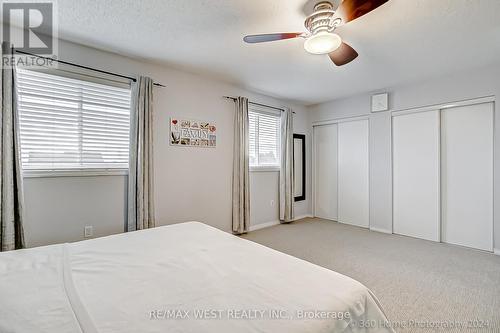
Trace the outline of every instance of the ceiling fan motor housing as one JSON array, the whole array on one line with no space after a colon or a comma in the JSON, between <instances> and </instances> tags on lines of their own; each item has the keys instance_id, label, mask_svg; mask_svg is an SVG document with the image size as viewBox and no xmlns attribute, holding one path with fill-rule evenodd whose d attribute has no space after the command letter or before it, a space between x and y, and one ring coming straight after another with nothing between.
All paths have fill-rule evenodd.
<instances>
[{"instance_id":1,"label":"ceiling fan motor housing","mask_svg":"<svg viewBox=\"0 0 500 333\"><path fill-rule=\"evenodd\" d=\"M326 31L330 32L334 31L337 26L341 23L341 19L335 16L335 12L333 8L333 4L328 1L321 1L315 5L313 13L306 18L305 23L305 27L311 34L315 34L321 31Z\"/></svg>"},{"instance_id":2,"label":"ceiling fan motor housing","mask_svg":"<svg viewBox=\"0 0 500 333\"><path fill-rule=\"evenodd\" d=\"M304 49L311 54L319 55L328 54L333 63L339 66L345 65L357 58L358 54L351 46L344 42L340 36L334 32L336 28L357 19L383 5L390 0L341 0L308 0L304 8L309 14L312 6L312 14L307 17L304 24L308 32L301 33L297 32L289 33L279 33L252 35L244 36L244 41L248 43L261 43L296 38L305 38ZM340 1L339 7L334 7L334 2Z\"/></svg>"}]
</instances>

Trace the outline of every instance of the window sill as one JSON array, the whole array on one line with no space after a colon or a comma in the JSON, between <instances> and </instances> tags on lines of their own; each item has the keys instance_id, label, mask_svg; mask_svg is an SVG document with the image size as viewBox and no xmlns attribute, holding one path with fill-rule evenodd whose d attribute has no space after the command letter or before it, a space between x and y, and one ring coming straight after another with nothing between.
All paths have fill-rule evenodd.
<instances>
[{"instance_id":1,"label":"window sill","mask_svg":"<svg viewBox=\"0 0 500 333\"><path fill-rule=\"evenodd\" d=\"M23 178L44 178L67 177L81 177L104 176L124 176L128 175L128 169L94 169L92 170L26 170L22 173Z\"/></svg>"},{"instance_id":2,"label":"window sill","mask_svg":"<svg viewBox=\"0 0 500 333\"><path fill-rule=\"evenodd\" d=\"M250 167L250 172L278 172L280 171L280 167L272 166L260 166L258 167Z\"/></svg>"}]
</instances>

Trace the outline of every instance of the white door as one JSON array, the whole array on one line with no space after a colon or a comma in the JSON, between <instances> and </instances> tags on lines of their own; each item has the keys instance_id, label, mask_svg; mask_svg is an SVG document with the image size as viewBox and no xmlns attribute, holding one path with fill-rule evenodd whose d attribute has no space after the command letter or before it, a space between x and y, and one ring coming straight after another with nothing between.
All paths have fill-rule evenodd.
<instances>
[{"instance_id":1,"label":"white door","mask_svg":"<svg viewBox=\"0 0 500 333\"><path fill-rule=\"evenodd\" d=\"M443 242L455 244L489 251L493 251L493 117L493 102L475 105L448 109L442 111L442 170L442 222Z\"/></svg>"},{"instance_id":2,"label":"white door","mask_svg":"<svg viewBox=\"0 0 500 333\"><path fill-rule=\"evenodd\" d=\"M337 139L337 124L314 127L314 163L315 167L314 178L315 191L314 202L314 216L332 220L337 220L337 166L338 162Z\"/></svg>"},{"instance_id":3,"label":"white door","mask_svg":"<svg viewBox=\"0 0 500 333\"><path fill-rule=\"evenodd\" d=\"M440 119L439 110L399 115L393 117L393 233L435 241L439 241L440 217L440 163L439 159L440 153Z\"/></svg>"},{"instance_id":4,"label":"white door","mask_svg":"<svg viewBox=\"0 0 500 333\"><path fill-rule=\"evenodd\" d=\"M338 210L339 222L365 227L369 227L369 125L368 120L360 120L354 121L342 122L338 124L338 186Z\"/></svg>"}]
</instances>

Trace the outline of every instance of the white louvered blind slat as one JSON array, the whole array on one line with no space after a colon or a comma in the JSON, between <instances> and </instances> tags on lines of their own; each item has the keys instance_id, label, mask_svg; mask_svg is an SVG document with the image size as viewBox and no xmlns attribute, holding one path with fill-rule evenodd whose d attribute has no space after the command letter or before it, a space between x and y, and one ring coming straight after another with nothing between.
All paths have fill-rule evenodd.
<instances>
[{"instance_id":1,"label":"white louvered blind slat","mask_svg":"<svg viewBox=\"0 0 500 333\"><path fill-rule=\"evenodd\" d=\"M267 110L263 110L262 107L257 108L249 104L249 144L250 166L255 167L279 167L280 163L280 115L271 109Z\"/></svg>"},{"instance_id":2,"label":"white louvered blind slat","mask_svg":"<svg viewBox=\"0 0 500 333\"><path fill-rule=\"evenodd\" d=\"M131 95L130 89L39 72L22 69L18 69L16 83L20 123L21 157L23 170L76 170L99 169L128 169Z\"/></svg>"}]
</instances>

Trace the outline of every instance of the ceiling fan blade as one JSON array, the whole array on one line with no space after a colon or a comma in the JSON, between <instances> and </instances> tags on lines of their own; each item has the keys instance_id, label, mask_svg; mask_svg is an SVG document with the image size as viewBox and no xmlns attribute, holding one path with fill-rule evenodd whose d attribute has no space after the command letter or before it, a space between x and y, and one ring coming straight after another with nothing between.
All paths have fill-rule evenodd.
<instances>
[{"instance_id":1,"label":"ceiling fan blade","mask_svg":"<svg viewBox=\"0 0 500 333\"><path fill-rule=\"evenodd\" d=\"M244 41L247 43L258 43L274 41L288 39L299 37L303 35L303 33L274 33L272 34L250 35L244 37Z\"/></svg>"},{"instance_id":2,"label":"ceiling fan blade","mask_svg":"<svg viewBox=\"0 0 500 333\"><path fill-rule=\"evenodd\" d=\"M336 14L338 16L342 19L342 24L345 24L358 18L372 11L387 2L389 0L344 0L337 9Z\"/></svg>"},{"instance_id":3,"label":"ceiling fan blade","mask_svg":"<svg viewBox=\"0 0 500 333\"><path fill-rule=\"evenodd\" d=\"M336 50L330 53L329 54L330 59L336 64L334 65L340 66L344 65L352 61L359 56L358 55L358 54L352 47L345 43L342 43L340 47Z\"/></svg>"}]
</instances>

